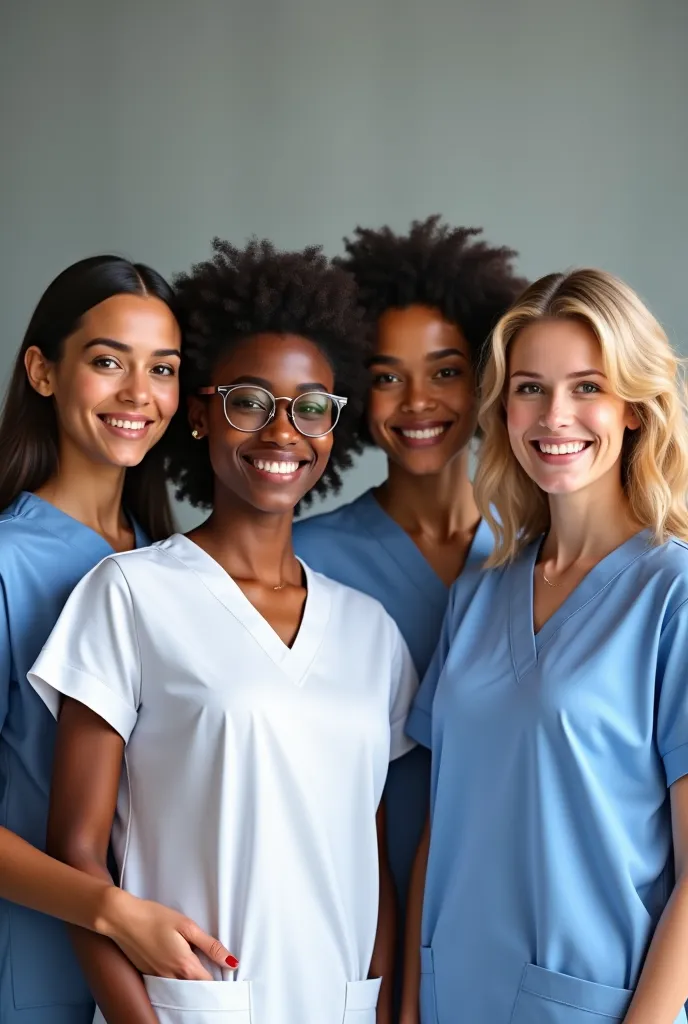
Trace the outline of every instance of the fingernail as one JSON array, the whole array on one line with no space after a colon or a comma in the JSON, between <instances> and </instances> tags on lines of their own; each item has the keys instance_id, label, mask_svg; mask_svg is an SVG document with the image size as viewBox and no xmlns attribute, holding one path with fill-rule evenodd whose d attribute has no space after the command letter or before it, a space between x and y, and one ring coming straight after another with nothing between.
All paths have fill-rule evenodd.
<instances>
[{"instance_id":1,"label":"fingernail","mask_svg":"<svg viewBox=\"0 0 688 1024\"><path fill-rule=\"evenodd\" d=\"M230 969L235 970L239 965L239 961L234 956L230 955L226 958L226 962Z\"/></svg>"}]
</instances>

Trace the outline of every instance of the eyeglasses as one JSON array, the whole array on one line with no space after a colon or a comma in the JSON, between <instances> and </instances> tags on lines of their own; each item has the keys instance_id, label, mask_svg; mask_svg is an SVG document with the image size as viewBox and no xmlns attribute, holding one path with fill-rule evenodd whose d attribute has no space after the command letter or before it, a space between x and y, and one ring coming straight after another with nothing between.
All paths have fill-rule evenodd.
<instances>
[{"instance_id":1,"label":"eyeglasses","mask_svg":"<svg viewBox=\"0 0 688 1024\"><path fill-rule=\"evenodd\" d=\"M337 424L342 409L347 403L347 398L319 391L306 392L291 399L285 396L277 397L263 387L252 385L235 385L231 386L215 386L200 388L197 394L204 395L220 394L223 398L224 414L230 426L243 432L255 432L264 428L275 417L277 401L288 402L287 412L290 422L302 435L315 438L324 436L331 432Z\"/></svg>"}]
</instances>

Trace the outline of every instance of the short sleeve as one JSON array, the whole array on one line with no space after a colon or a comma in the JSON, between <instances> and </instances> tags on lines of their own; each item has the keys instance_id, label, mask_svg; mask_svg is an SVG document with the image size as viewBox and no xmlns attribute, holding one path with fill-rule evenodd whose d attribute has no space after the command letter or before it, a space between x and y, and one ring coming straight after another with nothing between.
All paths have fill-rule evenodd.
<instances>
[{"instance_id":1,"label":"short sleeve","mask_svg":"<svg viewBox=\"0 0 688 1024\"><path fill-rule=\"evenodd\" d=\"M454 600L455 588L452 589L442 625L439 641L409 713L406 728L407 735L425 747L431 748L432 738L432 706L439 679L447 659L454 633Z\"/></svg>"},{"instance_id":2,"label":"short sleeve","mask_svg":"<svg viewBox=\"0 0 688 1024\"><path fill-rule=\"evenodd\" d=\"M398 628L394 624L395 638L392 666L392 685L390 699L390 726L391 730L390 761L399 758L413 748L416 743L405 734L405 727L410 706L418 686L417 674L407 646Z\"/></svg>"},{"instance_id":3,"label":"short sleeve","mask_svg":"<svg viewBox=\"0 0 688 1024\"><path fill-rule=\"evenodd\" d=\"M9 696L12 656L10 638L8 609L4 583L0 576L0 733L3 730L9 707Z\"/></svg>"},{"instance_id":4,"label":"short sleeve","mask_svg":"<svg viewBox=\"0 0 688 1024\"><path fill-rule=\"evenodd\" d=\"M681 777L688 774L688 600L677 609L664 627L660 638L658 664L657 745L664 764L668 787Z\"/></svg>"},{"instance_id":5,"label":"short sleeve","mask_svg":"<svg viewBox=\"0 0 688 1024\"><path fill-rule=\"evenodd\" d=\"M140 694L141 667L131 595L125 576L115 558L106 558L77 585L66 603L61 615L28 676L29 681L56 718L63 695L79 701L103 719L127 741L136 723Z\"/></svg>"}]
</instances>

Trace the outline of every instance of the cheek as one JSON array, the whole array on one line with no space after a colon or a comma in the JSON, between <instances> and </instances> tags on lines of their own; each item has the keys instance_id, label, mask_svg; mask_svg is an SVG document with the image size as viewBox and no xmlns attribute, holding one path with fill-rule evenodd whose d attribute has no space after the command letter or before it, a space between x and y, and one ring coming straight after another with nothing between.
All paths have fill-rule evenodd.
<instances>
[{"instance_id":1,"label":"cheek","mask_svg":"<svg viewBox=\"0 0 688 1024\"><path fill-rule=\"evenodd\" d=\"M79 365L71 367L63 366L56 380L54 393L58 412L62 418L87 413L97 407L113 393L114 389L113 382L106 377L95 373L87 367Z\"/></svg>"},{"instance_id":2,"label":"cheek","mask_svg":"<svg viewBox=\"0 0 688 1024\"><path fill-rule=\"evenodd\" d=\"M506 410L506 416L507 430L510 437L513 441L518 441L537 423L538 419L537 407L535 403L530 404L511 399L507 399Z\"/></svg>"},{"instance_id":3,"label":"cheek","mask_svg":"<svg viewBox=\"0 0 688 1024\"><path fill-rule=\"evenodd\" d=\"M155 391L155 403L160 411L161 415L164 420L169 421L176 412L179 404L179 383L178 378L169 378L156 382Z\"/></svg>"},{"instance_id":4,"label":"cheek","mask_svg":"<svg viewBox=\"0 0 688 1024\"><path fill-rule=\"evenodd\" d=\"M392 393L372 390L368 394L367 409L367 418L369 426L372 430L382 427L388 418L393 415L397 408L397 403Z\"/></svg>"},{"instance_id":5,"label":"cheek","mask_svg":"<svg viewBox=\"0 0 688 1024\"><path fill-rule=\"evenodd\" d=\"M334 442L334 435L331 433L324 437L316 439L311 439L311 444L315 453L318 464L328 461L331 454Z\"/></svg>"}]
</instances>

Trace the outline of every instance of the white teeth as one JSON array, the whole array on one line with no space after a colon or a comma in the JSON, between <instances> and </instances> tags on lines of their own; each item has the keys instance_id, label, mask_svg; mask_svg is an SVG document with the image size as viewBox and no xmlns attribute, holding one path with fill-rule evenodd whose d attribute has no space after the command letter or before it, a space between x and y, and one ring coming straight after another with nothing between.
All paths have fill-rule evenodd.
<instances>
[{"instance_id":1,"label":"white teeth","mask_svg":"<svg viewBox=\"0 0 688 1024\"><path fill-rule=\"evenodd\" d=\"M446 427L442 426L439 426L434 428L428 428L420 430L408 430L402 429L401 432L403 436L414 439L426 439L438 436L444 432Z\"/></svg>"},{"instance_id":2,"label":"white teeth","mask_svg":"<svg viewBox=\"0 0 688 1024\"><path fill-rule=\"evenodd\" d=\"M286 475L291 474L297 471L299 467L298 462L271 462L259 459L252 460L254 466L259 470L270 473L280 475Z\"/></svg>"},{"instance_id":3,"label":"white teeth","mask_svg":"<svg viewBox=\"0 0 688 1024\"><path fill-rule=\"evenodd\" d=\"M586 443L578 441L574 442L567 442L560 444L548 444L541 441L537 441L540 451L547 454L557 455L572 454L580 452L586 447Z\"/></svg>"},{"instance_id":4,"label":"white teeth","mask_svg":"<svg viewBox=\"0 0 688 1024\"><path fill-rule=\"evenodd\" d=\"M143 430L147 424L145 420L138 420L134 421L119 419L112 417L106 416L103 417L104 421L110 425L120 428L135 430Z\"/></svg>"}]
</instances>

